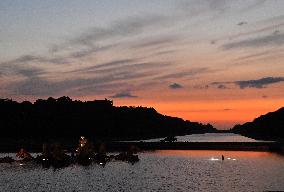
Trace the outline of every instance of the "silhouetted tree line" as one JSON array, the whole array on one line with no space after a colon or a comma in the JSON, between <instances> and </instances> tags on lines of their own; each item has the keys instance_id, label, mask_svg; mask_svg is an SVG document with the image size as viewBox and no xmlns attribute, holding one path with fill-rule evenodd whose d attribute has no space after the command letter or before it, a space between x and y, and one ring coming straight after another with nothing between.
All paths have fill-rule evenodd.
<instances>
[{"instance_id":1,"label":"silhouetted tree line","mask_svg":"<svg viewBox=\"0 0 284 192\"><path fill-rule=\"evenodd\" d=\"M57 99L49 98L45 100L39 99L33 103L26 101L20 103L9 99L0 99L0 120L1 132L0 137L12 140L19 141L26 140L41 143L52 140L64 140L76 142L79 136L83 135L91 139L112 140L124 139L124 140L160 137L198 133L213 132L216 130L209 124L205 125L195 122L185 121L181 118L166 116L158 113L154 108L138 107L114 107L111 100L98 100L82 102L77 100L73 101L68 97L64 96Z\"/></svg>"},{"instance_id":2,"label":"silhouetted tree line","mask_svg":"<svg viewBox=\"0 0 284 192\"><path fill-rule=\"evenodd\" d=\"M236 133L253 138L257 139L266 140L284 140L284 108L280 108L280 109L274 112L271 112L261 116L255 119L251 122L248 122L242 125L238 125L234 126L231 130L232 132Z\"/></svg>"}]
</instances>

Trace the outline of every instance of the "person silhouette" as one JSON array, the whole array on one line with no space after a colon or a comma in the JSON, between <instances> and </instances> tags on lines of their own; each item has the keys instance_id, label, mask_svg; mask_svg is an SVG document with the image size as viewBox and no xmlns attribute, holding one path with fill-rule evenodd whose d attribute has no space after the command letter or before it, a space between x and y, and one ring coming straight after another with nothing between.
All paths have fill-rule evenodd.
<instances>
[{"instance_id":1,"label":"person silhouette","mask_svg":"<svg viewBox=\"0 0 284 192\"><path fill-rule=\"evenodd\" d=\"M222 154L222 162L224 160L224 156Z\"/></svg>"}]
</instances>

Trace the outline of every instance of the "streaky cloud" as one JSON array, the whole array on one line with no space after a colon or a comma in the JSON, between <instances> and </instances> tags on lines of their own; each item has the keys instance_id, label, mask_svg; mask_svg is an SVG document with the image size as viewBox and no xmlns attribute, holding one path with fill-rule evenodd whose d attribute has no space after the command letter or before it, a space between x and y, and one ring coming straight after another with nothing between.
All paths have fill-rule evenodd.
<instances>
[{"instance_id":1,"label":"streaky cloud","mask_svg":"<svg viewBox=\"0 0 284 192\"><path fill-rule=\"evenodd\" d=\"M284 44L284 33L282 34L272 34L260 37L244 40L237 42L229 43L222 46L222 48L226 50L240 48L255 48L271 46L280 46Z\"/></svg>"},{"instance_id":2,"label":"streaky cloud","mask_svg":"<svg viewBox=\"0 0 284 192\"><path fill-rule=\"evenodd\" d=\"M228 37L216 39L217 40L227 40L227 39L231 40L240 38L249 37L253 35L258 35L262 33L267 33L268 35L271 31L275 31L274 30L284 26L284 22L283 21L275 24L273 23L275 22L269 22L269 25L267 25L263 27L256 29L248 31L235 34L227 36ZM274 24L271 24L272 23Z\"/></svg>"},{"instance_id":3,"label":"streaky cloud","mask_svg":"<svg viewBox=\"0 0 284 192\"><path fill-rule=\"evenodd\" d=\"M126 62L115 63L111 63L115 65L108 65L108 67L99 67L101 66L96 67L96 66L84 68L82 69L74 70L71 72L77 72L87 74L107 75L111 75L114 76L124 74L128 74L135 73L143 71L149 71L149 73L152 73L156 71L154 70L161 70L171 65L170 63L166 63L148 62L141 62L133 63L125 60ZM108 64L112 64L110 63L105 63ZM155 73L158 74L158 73L159 72Z\"/></svg>"},{"instance_id":4,"label":"streaky cloud","mask_svg":"<svg viewBox=\"0 0 284 192\"><path fill-rule=\"evenodd\" d=\"M253 9L257 8L261 6L267 2L269 1L267 0L256 0L250 4L246 7L241 10L244 12L249 11Z\"/></svg>"},{"instance_id":5,"label":"streaky cloud","mask_svg":"<svg viewBox=\"0 0 284 192\"><path fill-rule=\"evenodd\" d=\"M172 54L178 51L176 50L165 50L163 51L159 51L152 54L153 56L166 55Z\"/></svg>"},{"instance_id":6,"label":"streaky cloud","mask_svg":"<svg viewBox=\"0 0 284 192\"><path fill-rule=\"evenodd\" d=\"M208 88L211 86L207 85L196 85L192 87L195 89L204 90L210 89Z\"/></svg>"},{"instance_id":7,"label":"streaky cloud","mask_svg":"<svg viewBox=\"0 0 284 192\"><path fill-rule=\"evenodd\" d=\"M157 15L146 15L148 16L133 17L119 20L115 22L114 22L109 26L105 28L101 28L95 27L86 32L82 34L78 37L74 39L69 42L70 44L79 45L83 45L88 47L92 47L96 42L112 38L123 37L132 35L136 35L140 33L149 28L154 27L161 26L167 23L168 23L167 16Z\"/></svg>"},{"instance_id":8,"label":"streaky cloud","mask_svg":"<svg viewBox=\"0 0 284 192\"><path fill-rule=\"evenodd\" d=\"M267 51L264 51L256 53L243 56L236 58L236 61L246 60L251 59L258 58L264 56L265 56L271 53L271 51L269 50L265 50Z\"/></svg>"},{"instance_id":9,"label":"streaky cloud","mask_svg":"<svg viewBox=\"0 0 284 192\"><path fill-rule=\"evenodd\" d=\"M210 84L213 85L217 86L217 88L223 87L229 84L233 84L237 85L240 89L253 88L261 89L266 88L267 88L268 85L282 82L284 81L284 77L264 77L259 79L253 80L243 80L239 81L221 82L214 82Z\"/></svg>"},{"instance_id":10,"label":"streaky cloud","mask_svg":"<svg viewBox=\"0 0 284 192\"><path fill-rule=\"evenodd\" d=\"M221 84L216 87L219 89L228 89L228 87L223 84Z\"/></svg>"},{"instance_id":11,"label":"streaky cloud","mask_svg":"<svg viewBox=\"0 0 284 192\"><path fill-rule=\"evenodd\" d=\"M93 66L82 68L70 71L68 72L84 72L91 71L103 68L110 68L124 65L128 63L134 62L137 60L133 59L121 59L119 60L115 60L107 62L97 64Z\"/></svg>"},{"instance_id":12,"label":"streaky cloud","mask_svg":"<svg viewBox=\"0 0 284 192\"><path fill-rule=\"evenodd\" d=\"M184 0L176 7L180 10L181 10L184 15L192 17L197 16L203 13L213 12L214 14L221 15L227 12L235 10L238 14L241 12L247 12L257 8L263 5L267 0L258 0L252 1L248 3L243 3L243 1L222 0L203 0L205 1L196 0L188 1ZM233 2L240 2L238 3L242 6L238 7L240 8L234 9Z\"/></svg>"},{"instance_id":13,"label":"streaky cloud","mask_svg":"<svg viewBox=\"0 0 284 192\"><path fill-rule=\"evenodd\" d=\"M31 55L24 55L15 59L3 62L0 63L0 66L7 65L25 64L37 63L38 64L43 63L60 64L64 64L68 63L66 59L65 61L65 58L57 57L50 58L46 57Z\"/></svg>"},{"instance_id":14,"label":"streaky cloud","mask_svg":"<svg viewBox=\"0 0 284 192\"><path fill-rule=\"evenodd\" d=\"M38 77L33 77L29 78L26 78L28 79L19 82L11 83L7 86L7 89L11 95L15 95L34 96L40 96L53 95L56 93L60 93L63 89L57 86L55 86L51 83L48 81Z\"/></svg>"},{"instance_id":15,"label":"streaky cloud","mask_svg":"<svg viewBox=\"0 0 284 192\"><path fill-rule=\"evenodd\" d=\"M147 78L151 78L157 75L160 71L155 69L159 69L168 64L162 63L136 63L131 66L125 66L116 68L112 68L104 69L93 71L84 71L90 73L90 74L94 73L94 75L90 77L89 76L84 78L79 77L70 79L53 80L41 77L35 74L32 76L26 76L24 80L13 82L8 84L6 88L11 94L24 95L40 96L57 95L64 94L70 91L76 92L76 90L84 91L86 93L107 94L117 89L125 88L125 89L129 88L128 82L136 80L142 80ZM111 86L119 84L120 82L120 86Z\"/></svg>"},{"instance_id":16,"label":"streaky cloud","mask_svg":"<svg viewBox=\"0 0 284 192\"><path fill-rule=\"evenodd\" d=\"M236 25L241 26L248 24L247 22L243 21L241 22L240 22Z\"/></svg>"},{"instance_id":17,"label":"streaky cloud","mask_svg":"<svg viewBox=\"0 0 284 192\"><path fill-rule=\"evenodd\" d=\"M182 78L191 77L199 74L208 73L210 71L209 68L203 67L201 68L193 68L186 71L178 72L174 72L163 75L161 75L155 78L156 79L160 80L173 79Z\"/></svg>"},{"instance_id":18,"label":"streaky cloud","mask_svg":"<svg viewBox=\"0 0 284 192\"><path fill-rule=\"evenodd\" d=\"M257 88L259 89L266 88L266 85L277 83L284 81L284 77L266 77L264 78L263 78L255 80L238 81L234 82L237 86L238 85L241 89L250 88Z\"/></svg>"},{"instance_id":19,"label":"streaky cloud","mask_svg":"<svg viewBox=\"0 0 284 192\"><path fill-rule=\"evenodd\" d=\"M177 83L172 83L174 84L171 84L170 83L169 88L174 89L179 89L183 88L183 86Z\"/></svg>"},{"instance_id":20,"label":"streaky cloud","mask_svg":"<svg viewBox=\"0 0 284 192\"><path fill-rule=\"evenodd\" d=\"M9 62L1 63L0 67L2 76L4 76L8 77L12 75L20 76L29 78L33 77L37 77L37 76L46 74L47 72L42 67L37 66L25 65L18 62L26 62L27 59L28 63L32 58L24 58L14 62Z\"/></svg>"},{"instance_id":21,"label":"streaky cloud","mask_svg":"<svg viewBox=\"0 0 284 192\"><path fill-rule=\"evenodd\" d=\"M119 93L118 93L112 96L109 97L113 98L136 98L139 96L133 95L129 92L121 92Z\"/></svg>"},{"instance_id":22,"label":"streaky cloud","mask_svg":"<svg viewBox=\"0 0 284 192\"><path fill-rule=\"evenodd\" d=\"M159 46L163 46L167 44L172 44L182 39L179 38L181 37L173 36L166 36L164 37L156 37L153 39L148 39L147 37L147 39L132 46L132 48L146 48Z\"/></svg>"}]
</instances>

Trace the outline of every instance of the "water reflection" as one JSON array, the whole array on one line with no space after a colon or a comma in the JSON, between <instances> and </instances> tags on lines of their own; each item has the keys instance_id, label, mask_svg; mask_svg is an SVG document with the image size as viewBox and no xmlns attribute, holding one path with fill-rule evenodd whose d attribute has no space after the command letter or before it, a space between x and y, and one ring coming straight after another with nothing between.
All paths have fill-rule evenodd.
<instances>
[{"instance_id":1,"label":"water reflection","mask_svg":"<svg viewBox=\"0 0 284 192\"><path fill-rule=\"evenodd\" d=\"M212 157L213 158L211 158L208 160L215 161L219 161L220 159Z\"/></svg>"},{"instance_id":2,"label":"water reflection","mask_svg":"<svg viewBox=\"0 0 284 192\"><path fill-rule=\"evenodd\" d=\"M103 166L96 164L85 167L74 165L61 169L56 170L50 169L44 169L40 166L33 166L27 163L21 167L19 164L0 164L0 191L60 191L64 192L75 191L124 191L128 192L133 191L266 191L279 191L284 190L284 157L276 154L265 152L231 151L170 150L140 153L141 161L134 165L123 162L111 162ZM222 162L222 154L225 158Z\"/></svg>"},{"instance_id":3,"label":"water reflection","mask_svg":"<svg viewBox=\"0 0 284 192\"><path fill-rule=\"evenodd\" d=\"M231 133L206 133L204 134L196 134L181 136L176 136L178 142L260 142L260 140L257 140L243 136L237 134ZM165 138L156 138L158 139L154 139L142 140L145 142L160 142L160 141Z\"/></svg>"},{"instance_id":4,"label":"water reflection","mask_svg":"<svg viewBox=\"0 0 284 192\"><path fill-rule=\"evenodd\" d=\"M270 152L266 152L246 151L232 151L214 150L157 150L153 153L156 153L160 155L173 156L179 156L198 157L202 158L207 157L220 157L223 155L227 158L251 158L266 157L264 156L274 157L278 157L279 155Z\"/></svg>"}]
</instances>

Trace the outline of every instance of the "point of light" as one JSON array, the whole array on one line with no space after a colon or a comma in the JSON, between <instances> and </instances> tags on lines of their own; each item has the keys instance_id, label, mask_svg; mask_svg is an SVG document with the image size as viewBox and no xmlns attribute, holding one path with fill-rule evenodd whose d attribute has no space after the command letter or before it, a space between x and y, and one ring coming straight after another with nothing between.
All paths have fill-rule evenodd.
<instances>
[{"instance_id":1,"label":"point of light","mask_svg":"<svg viewBox=\"0 0 284 192\"><path fill-rule=\"evenodd\" d=\"M235 161L237 159L231 159Z\"/></svg>"},{"instance_id":2,"label":"point of light","mask_svg":"<svg viewBox=\"0 0 284 192\"><path fill-rule=\"evenodd\" d=\"M103 165L103 163L98 163L101 165Z\"/></svg>"},{"instance_id":3,"label":"point of light","mask_svg":"<svg viewBox=\"0 0 284 192\"><path fill-rule=\"evenodd\" d=\"M216 158L213 157L208 160L214 161L218 161L220 159Z\"/></svg>"},{"instance_id":4,"label":"point of light","mask_svg":"<svg viewBox=\"0 0 284 192\"><path fill-rule=\"evenodd\" d=\"M25 164L21 163L19 165L21 166Z\"/></svg>"},{"instance_id":5,"label":"point of light","mask_svg":"<svg viewBox=\"0 0 284 192\"><path fill-rule=\"evenodd\" d=\"M231 157L227 158L229 160L232 158L229 158Z\"/></svg>"}]
</instances>

